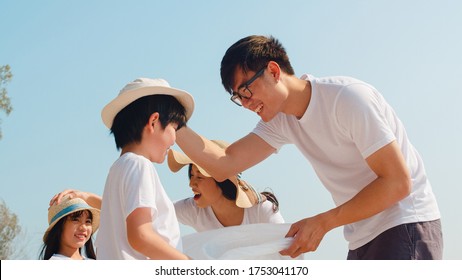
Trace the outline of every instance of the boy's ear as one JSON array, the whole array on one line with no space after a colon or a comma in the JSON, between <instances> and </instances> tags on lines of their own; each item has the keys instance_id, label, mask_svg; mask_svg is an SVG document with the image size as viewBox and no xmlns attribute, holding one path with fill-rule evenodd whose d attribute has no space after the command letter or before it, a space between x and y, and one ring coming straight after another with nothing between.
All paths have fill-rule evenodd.
<instances>
[{"instance_id":1,"label":"boy's ear","mask_svg":"<svg viewBox=\"0 0 462 280\"><path fill-rule=\"evenodd\" d=\"M152 116L150 116L148 121L148 125L154 127L155 123L159 120L159 113L157 112L154 113L150 115Z\"/></svg>"}]
</instances>

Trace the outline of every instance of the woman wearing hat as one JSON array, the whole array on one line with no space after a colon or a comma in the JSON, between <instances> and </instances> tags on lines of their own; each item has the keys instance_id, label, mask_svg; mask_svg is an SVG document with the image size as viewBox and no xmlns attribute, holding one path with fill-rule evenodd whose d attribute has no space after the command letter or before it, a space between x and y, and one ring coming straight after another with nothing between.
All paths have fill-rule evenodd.
<instances>
[{"instance_id":1,"label":"woman wearing hat","mask_svg":"<svg viewBox=\"0 0 462 280\"><path fill-rule=\"evenodd\" d=\"M81 198L73 198L70 196L66 196L61 199L59 204L55 203L48 208L48 221L49 225L43 237L44 243L40 254L40 258L46 260L75 260L96 259L96 256L91 238L93 234L99 227L99 223L100 211L90 206ZM85 247L84 252L82 252L82 247Z\"/></svg>"},{"instance_id":2,"label":"woman wearing hat","mask_svg":"<svg viewBox=\"0 0 462 280\"><path fill-rule=\"evenodd\" d=\"M204 170L184 154L173 150L169 150L168 155L168 164L171 171L176 172L186 165L189 165L188 175L190 182L189 184L195 196L175 202L175 209L178 219L181 223L192 227L199 232L231 226L259 223L284 223L283 217L278 210L279 206L276 198L272 193L268 192L259 193L248 183L240 179L239 175L233 176L222 182L218 182L213 178ZM223 149L229 145L223 141L217 140L212 141L219 147Z\"/></svg>"}]
</instances>

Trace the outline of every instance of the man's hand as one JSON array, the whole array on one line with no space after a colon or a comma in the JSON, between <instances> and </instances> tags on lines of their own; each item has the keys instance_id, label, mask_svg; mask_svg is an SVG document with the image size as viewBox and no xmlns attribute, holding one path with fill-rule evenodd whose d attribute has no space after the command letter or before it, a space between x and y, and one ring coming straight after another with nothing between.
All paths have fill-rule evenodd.
<instances>
[{"instance_id":1,"label":"man's hand","mask_svg":"<svg viewBox=\"0 0 462 280\"><path fill-rule=\"evenodd\" d=\"M297 257L303 253L315 251L318 247L322 240L324 235L329 231L325 229L322 219L319 215L312 217L303 219L291 225L286 237L294 237L292 244L288 248L278 252L282 255L287 255L293 258Z\"/></svg>"}]
</instances>

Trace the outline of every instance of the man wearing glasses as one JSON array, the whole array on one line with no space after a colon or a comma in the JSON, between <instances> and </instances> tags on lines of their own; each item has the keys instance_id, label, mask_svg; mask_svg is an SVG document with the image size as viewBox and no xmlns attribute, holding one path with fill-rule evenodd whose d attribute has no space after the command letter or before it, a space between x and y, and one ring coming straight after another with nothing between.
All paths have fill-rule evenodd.
<instances>
[{"instance_id":1,"label":"man wearing glasses","mask_svg":"<svg viewBox=\"0 0 462 280\"><path fill-rule=\"evenodd\" d=\"M336 77L318 78L306 74L296 77L284 48L275 37L249 36L238 41L227 50L221 62L221 72L222 84L231 95L231 101L258 114L262 118L253 131L231 145L224 151L214 150L209 140L202 137L189 128L182 128L177 133L177 143L188 156L204 168L218 180L227 178L259 163L281 148L285 144L294 144L311 163L321 181L333 197L336 207L312 217L305 218L293 224L286 237L294 237L293 244L279 253L294 257L306 252L315 251L326 233L339 226L344 226L344 235L349 244L348 259L442 259L443 244L439 210L421 158L408 139L404 127L393 110L376 89L367 83L348 77Z\"/></svg>"}]
</instances>

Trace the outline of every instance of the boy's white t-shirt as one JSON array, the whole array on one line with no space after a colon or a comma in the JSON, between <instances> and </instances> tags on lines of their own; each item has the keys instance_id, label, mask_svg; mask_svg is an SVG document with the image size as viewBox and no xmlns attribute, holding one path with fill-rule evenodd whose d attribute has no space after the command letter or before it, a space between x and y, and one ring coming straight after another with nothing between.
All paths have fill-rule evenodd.
<instances>
[{"instance_id":1,"label":"boy's white t-shirt","mask_svg":"<svg viewBox=\"0 0 462 280\"><path fill-rule=\"evenodd\" d=\"M151 209L153 225L153 230L158 234L169 244L173 247L181 251L182 250L179 226L176 216L173 204L163 188L157 173L152 163L144 157L133 153L125 153L118 159L114 163L110 169L107 179L103 195L100 224L96 239L96 245L97 259L147 259L147 257L141 254L132 248L128 242L126 226L126 217L136 209L146 207Z\"/></svg>"},{"instance_id":2,"label":"boy's white t-shirt","mask_svg":"<svg viewBox=\"0 0 462 280\"><path fill-rule=\"evenodd\" d=\"M177 217L180 223L193 227L198 232L212 230L224 227L216 217L211 207L202 208L198 208L192 197L174 202L174 204ZM244 216L241 225L261 223L284 223L284 220L279 211L275 213L273 210L273 205L269 200L251 207L244 209Z\"/></svg>"},{"instance_id":3,"label":"boy's white t-shirt","mask_svg":"<svg viewBox=\"0 0 462 280\"><path fill-rule=\"evenodd\" d=\"M409 168L412 182L412 190L410 195L382 212L359 222L345 225L344 234L351 250L355 249L367 243L384 231L399 224L440 219L440 213L429 181L427 177L422 159L409 140L403 125L393 110L378 91L370 85L351 77L336 77L316 78L305 74L300 78L311 81L312 93L310 103L304 115L299 119L292 115L279 113L269 122L260 121L253 132L273 147L278 150L285 144L294 144L309 161L323 184L331 194L336 206L341 205L353 197L377 177L364 160L381 148L395 140L398 144Z\"/></svg>"}]
</instances>

